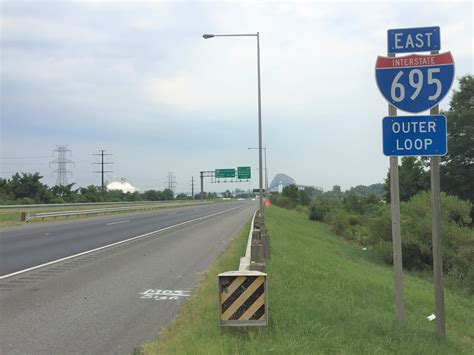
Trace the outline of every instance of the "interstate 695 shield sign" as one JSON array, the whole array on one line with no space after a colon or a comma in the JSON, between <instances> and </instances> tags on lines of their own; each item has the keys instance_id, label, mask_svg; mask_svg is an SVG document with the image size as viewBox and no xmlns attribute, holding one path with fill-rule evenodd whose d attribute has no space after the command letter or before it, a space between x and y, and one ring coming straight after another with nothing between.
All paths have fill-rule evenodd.
<instances>
[{"instance_id":1,"label":"interstate 695 shield sign","mask_svg":"<svg viewBox=\"0 0 474 355\"><path fill-rule=\"evenodd\" d=\"M386 57L378 56L376 64L376 80L380 91L386 100L392 105L403 111L414 113L418 113L430 109L439 103L449 91L454 77L454 63L453 58L450 52L433 55L418 55L414 54L406 56L396 57Z\"/></svg>"}]
</instances>

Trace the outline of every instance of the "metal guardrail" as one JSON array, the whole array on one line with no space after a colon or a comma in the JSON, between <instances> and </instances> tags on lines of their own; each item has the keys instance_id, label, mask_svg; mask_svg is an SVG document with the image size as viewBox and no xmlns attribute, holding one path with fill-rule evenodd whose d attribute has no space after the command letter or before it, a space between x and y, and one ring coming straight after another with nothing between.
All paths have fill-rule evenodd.
<instances>
[{"instance_id":1,"label":"metal guardrail","mask_svg":"<svg viewBox=\"0 0 474 355\"><path fill-rule=\"evenodd\" d=\"M75 216L95 214L115 212L126 211L134 212L135 211L141 211L157 209L168 207L180 207L193 206L213 203L211 202L195 202L197 203L173 204L170 203L162 204L144 205L125 207L106 208L89 210L61 211L48 212L36 213L32 213L22 212L22 220L26 221L49 218Z\"/></svg>"},{"instance_id":2,"label":"metal guardrail","mask_svg":"<svg viewBox=\"0 0 474 355\"><path fill-rule=\"evenodd\" d=\"M97 202L75 203L64 203L42 204L33 204L11 205L0 205L0 209L18 209L25 208L23 209L32 208L36 208L59 207L74 207L89 206L112 205L126 205L131 204L129 205L158 204L162 204L164 205L177 202L176 201L177 200L172 200L168 201L133 201L111 202ZM200 203L200 201L196 201L195 204Z\"/></svg>"}]
</instances>

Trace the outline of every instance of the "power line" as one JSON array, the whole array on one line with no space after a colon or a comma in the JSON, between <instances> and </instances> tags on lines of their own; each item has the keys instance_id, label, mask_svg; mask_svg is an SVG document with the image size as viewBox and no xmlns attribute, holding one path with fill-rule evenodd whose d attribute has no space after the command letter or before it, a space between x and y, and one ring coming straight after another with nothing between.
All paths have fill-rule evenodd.
<instances>
[{"instance_id":1,"label":"power line","mask_svg":"<svg viewBox=\"0 0 474 355\"><path fill-rule=\"evenodd\" d=\"M64 186L68 184L67 180L67 176L69 173L72 177L72 171L67 169L67 164L73 164L74 167L74 162L66 158L67 151L72 155L71 149L67 149L67 145L58 145L56 149L53 152L53 156L56 152L58 155L57 159L50 162L50 167L52 163L53 164L57 164L58 168L52 172L57 175L56 185L60 186Z\"/></svg>"},{"instance_id":2,"label":"power line","mask_svg":"<svg viewBox=\"0 0 474 355\"><path fill-rule=\"evenodd\" d=\"M99 150L100 153L98 154L92 154L95 156L101 156L101 162L95 163L92 164L100 164L101 166L101 171L94 171L94 173L101 173L101 187L103 191L105 189L104 178L104 174L106 173L110 173L113 171L109 170L104 170L104 167L107 165L113 164L113 162L105 162L104 160L104 156L110 156L113 154L107 154L106 155L105 150Z\"/></svg>"},{"instance_id":3,"label":"power line","mask_svg":"<svg viewBox=\"0 0 474 355\"><path fill-rule=\"evenodd\" d=\"M176 187L176 178L173 174L173 172L169 172L167 178L165 185L165 187L174 192Z\"/></svg>"},{"instance_id":4,"label":"power line","mask_svg":"<svg viewBox=\"0 0 474 355\"><path fill-rule=\"evenodd\" d=\"M50 156L24 156L20 157L0 157L0 159L10 160L13 159L37 159L50 158Z\"/></svg>"}]
</instances>

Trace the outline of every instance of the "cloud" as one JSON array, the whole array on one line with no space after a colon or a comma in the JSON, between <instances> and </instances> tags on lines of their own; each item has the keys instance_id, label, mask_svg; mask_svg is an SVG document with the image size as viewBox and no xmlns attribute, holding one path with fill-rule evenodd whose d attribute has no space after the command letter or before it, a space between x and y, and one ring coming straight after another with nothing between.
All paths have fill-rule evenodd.
<instances>
[{"instance_id":1,"label":"cloud","mask_svg":"<svg viewBox=\"0 0 474 355\"><path fill-rule=\"evenodd\" d=\"M170 169L180 176L190 176L200 170L248 162L256 169L256 154L247 154L246 147L256 145L257 91L256 42L255 37L202 39L202 33L260 33L264 144L268 147L269 171L288 173L300 182L330 187L336 183L345 186L380 181L386 174L387 160L381 153L380 121L386 114L386 103L377 90L374 77L375 59L386 52L386 29L393 28L441 25L443 49L452 51L456 60L457 76L472 72L472 3L384 2L210 2L55 2L2 2L1 35L2 142L6 136L9 143L2 146L7 152L16 148L42 150L49 153L56 144L70 142L75 153L108 146L123 165L117 172L128 177L139 186L149 175L163 178ZM88 172L79 175L87 183ZM153 157L151 167L146 161ZM447 108L447 98L441 106Z\"/></svg>"}]
</instances>

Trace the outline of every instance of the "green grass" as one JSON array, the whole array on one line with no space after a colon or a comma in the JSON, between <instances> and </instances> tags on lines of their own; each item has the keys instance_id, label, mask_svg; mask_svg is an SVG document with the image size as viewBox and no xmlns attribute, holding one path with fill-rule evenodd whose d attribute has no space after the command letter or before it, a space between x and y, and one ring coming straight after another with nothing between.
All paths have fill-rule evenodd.
<instances>
[{"instance_id":1,"label":"green grass","mask_svg":"<svg viewBox=\"0 0 474 355\"><path fill-rule=\"evenodd\" d=\"M375 263L369 253L353 246L331 233L326 225L308 220L304 214L273 207L266 210L266 222L271 234L272 258L268 264L269 326L265 328L220 328L218 324L216 280L219 272L237 269L239 259L243 254L247 234L244 230L232 246L209 271L197 289L195 297L186 304L178 317L162 333L159 341L143 345L142 351L147 354L161 353L168 354L230 354L290 353L311 354L319 353L358 354L453 354L474 354L474 298L446 291L447 340L439 341L435 334L435 323L427 321L426 316L434 312L433 283L405 273L405 288L406 326L400 330L395 321L392 268Z\"/></svg>"}]
</instances>

